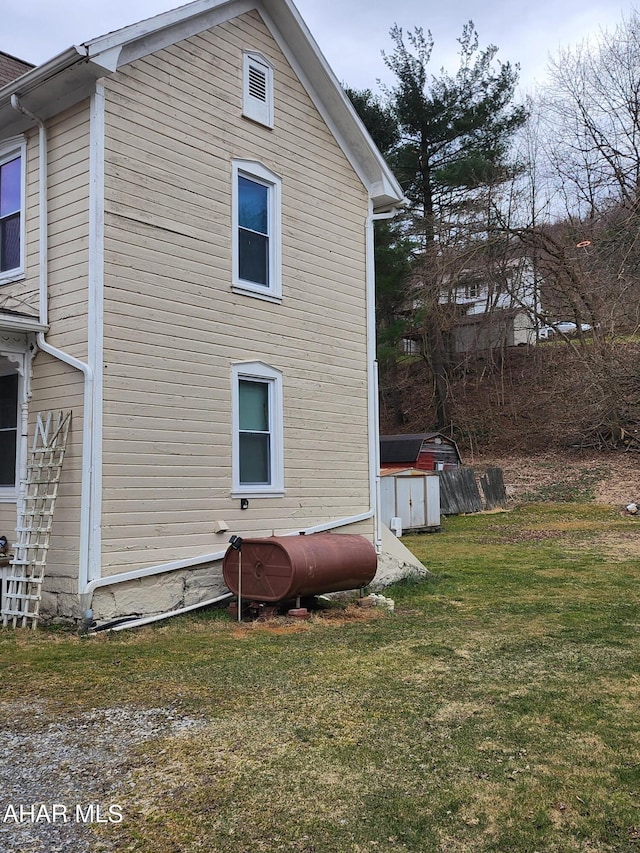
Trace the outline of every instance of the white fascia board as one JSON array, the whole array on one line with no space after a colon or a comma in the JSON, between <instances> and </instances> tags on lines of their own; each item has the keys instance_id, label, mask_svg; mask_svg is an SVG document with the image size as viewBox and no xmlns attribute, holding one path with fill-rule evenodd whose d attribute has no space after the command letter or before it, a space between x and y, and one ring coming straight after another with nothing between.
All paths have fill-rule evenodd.
<instances>
[{"instance_id":1,"label":"white fascia board","mask_svg":"<svg viewBox=\"0 0 640 853\"><path fill-rule=\"evenodd\" d=\"M49 327L39 322L37 318L7 315L0 312L0 331L23 332L46 332Z\"/></svg>"},{"instance_id":2,"label":"white fascia board","mask_svg":"<svg viewBox=\"0 0 640 853\"><path fill-rule=\"evenodd\" d=\"M234 18L255 8L254 0L197 0L191 3L89 41L84 44L89 58L100 63L109 63L113 71L118 68Z\"/></svg>"}]
</instances>

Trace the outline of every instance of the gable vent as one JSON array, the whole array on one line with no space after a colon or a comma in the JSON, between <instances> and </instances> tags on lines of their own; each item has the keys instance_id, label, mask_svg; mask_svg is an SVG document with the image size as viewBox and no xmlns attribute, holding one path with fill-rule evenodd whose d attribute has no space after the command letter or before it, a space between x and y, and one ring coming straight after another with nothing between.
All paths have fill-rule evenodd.
<instances>
[{"instance_id":1,"label":"gable vent","mask_svg":"<svg viewBox=\"0 0 640 853\"><path fill-rule=\"evenodd\" d=\"M268 127L274 127L273 83L273 69L269 62L259 54L245 52L243 59L243 112L244 116Z\"/></svg>"},{"instance_id":2,"label":"gable vent","mask_svg":"<svg viewBox=\"0 0 640 853\"><path fill-rule=\"evenodd\" d=\"M253 65L249 65L249 79L248 83L249 87L249 95L254 98L265 103L267 100L267 81L266 74Z\"/></svg>"}]
</instances>

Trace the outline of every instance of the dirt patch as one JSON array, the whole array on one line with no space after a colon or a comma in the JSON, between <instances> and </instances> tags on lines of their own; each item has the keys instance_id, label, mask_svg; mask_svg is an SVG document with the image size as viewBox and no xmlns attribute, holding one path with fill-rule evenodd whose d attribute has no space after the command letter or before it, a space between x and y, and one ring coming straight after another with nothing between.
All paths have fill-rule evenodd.
<instances>
[{"instance_id":1,"label":"dirt patch","mask_svg":"<svg viewBox=\"0 0 640 853\"><path fill-rule=\"evenodd\" d=\"M517 503L530 499L558 499L562 500L581 499L590 500L607 505L624 507L631 502L640 502L640 453L556 453L550 452L545 454L478 457L474 460L465 460L480 474L488 467L494 466L502 468L509 501Z\"/></svg>"},{"instance_id":2,"label":"dirt patch","mask_svg":"<svg viewBox=\"0 0 640 853\"><path fill-rule=\"evenodd\" d=\"M278 616L270 619L261 618L252 622L244 621L239 626L236 622L231 629L234 639L248 640L254 632L262 632L272 635L289 635L308 631L318 621L327 622L333 625L342 625L358 621L368 621L382 617L388 614L388 609L383 607L359 607L355 603L344 606L337 606L324 610L320 609L312 612L311 619L297 620L284 616Z\"/></svg>"},{"instance_id":3,"label":"dirt patch","mask_svg":"<svg viewBox=\"0 0 640 853\"><path fill-rule=\"evenodd\" d=\"M640 520L637 529L627 534L619 532L600 537L598 543L605 547L610 559L616 559L623 560L640 558Z\"/></svg>"}]
</instances>

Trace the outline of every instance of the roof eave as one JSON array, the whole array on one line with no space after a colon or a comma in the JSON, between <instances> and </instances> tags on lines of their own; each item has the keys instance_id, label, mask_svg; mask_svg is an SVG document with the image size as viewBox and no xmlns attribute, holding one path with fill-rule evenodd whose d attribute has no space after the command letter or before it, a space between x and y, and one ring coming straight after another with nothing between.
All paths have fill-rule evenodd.
<instances>
[{"instance_id":1,"label":"roof eave","mask_svg":"<svg viewBox=\"0 0 640 853\"><path fill-rule=\"evenodd\" d=\"M103 65L88 59L86 50L80 46L74 46L45 63L25 73L0 89L0 133L5 137L21 133L33 125L33 121L23 114L17 112L11 105L11 97L16 94L26 108L41 118L46 119L77 103L90 95L98 78L104 76L109 70Z\"/></svg>"},{"instance_id":2,"label":"roof eave","mask_svg":"<svg viewBox=\"0 0 640 853\"><path fill-rule=\"evenodd\" d=\"M23 333L46 332L49 328L47 325L40 323L38 319L34 317L6 314L0 310L0 330L7 332L19 332Z\"/></svg>"},{"instance_id":3,"label":"roof eave","mask_svg":"<svg viewBox=\"0 0 640 853\"><path fill-rule=\"evenodd\" d=\"M375 212L387 211L402 204L404 199L403 191L374 143L295 6L290 0L194 0L194 2L87 42L85 46L89 56L114 70L148 51L155 50L179 38L185 38L202 28L209 27L254 8L264 17L286 56L290 59L319 110L327 122L366 187Z\"/></svg>"}]
</instances>

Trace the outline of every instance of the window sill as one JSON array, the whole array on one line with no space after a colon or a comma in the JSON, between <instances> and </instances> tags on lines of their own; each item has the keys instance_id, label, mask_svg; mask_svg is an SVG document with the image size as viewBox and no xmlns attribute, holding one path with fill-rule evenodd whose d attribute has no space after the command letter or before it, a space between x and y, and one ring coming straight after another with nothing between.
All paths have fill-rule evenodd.
<instances>
[{"instance_id":1,"label":"window sill","mask_svg":"<svg viewBox=\"0 0 640 853\"><path fill-rule=\"evenodd\" d=\"M11 270L0 274L0 285L2 285L24 280L26 277L25 271L22 269L17 270Z\"/></svg>"},{"instance_id":2,"label":"window sill","mask_svg":"<svg viewBox=\"0 0 640 853\"><path fill-rule=\"evenodd\" d=\"M235 490L231 492L231 499L237 499L278 498L285 497L285 489L279 489L270 490L262 489L256 489L254 490L243 490L241 491Z\"/></svg>"},{"instance_id":3,"label":"window sill","mask_svg":"<svg viewBox=\"0 0 640 853\"><path fill-rule=\"evenodd\" d=\"M0 487L0 503L17 503L18 497L18 490L7 487Z\"/></svg>"},{"instance_id":4,"label":"window sill","mask_svg":"<svg viewBox=\"0 0 640 853\"><path fill-rule=\"evenodd\" d=\"M237 285L232 285L232 291L235 293L255 298L260 300L278 304L282 304L282 296L267 291L263 292L247 286Z\"/></svg>"}]
</instances>

